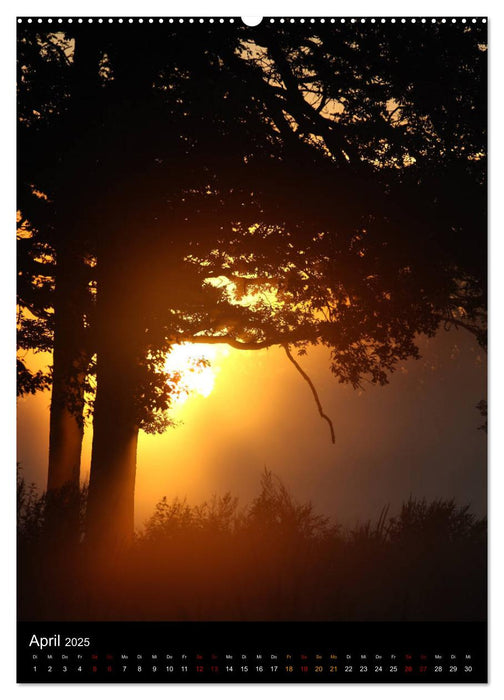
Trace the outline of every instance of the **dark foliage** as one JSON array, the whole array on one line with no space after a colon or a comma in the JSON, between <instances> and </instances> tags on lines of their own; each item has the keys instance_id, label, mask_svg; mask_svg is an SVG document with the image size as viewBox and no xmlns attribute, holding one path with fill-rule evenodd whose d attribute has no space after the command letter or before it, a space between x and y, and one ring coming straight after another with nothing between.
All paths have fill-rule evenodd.
<instances>
[{"instance_id":1,"label":"dark foliage","mask_svg":"<svg viewBox=\"0 0 504 700\"><path fill-rule=\"evenodd\" d=\"M329 518L317 514L310 503L298 503L275 476L266 470L262 476L260 494L245 508L229 492L193 507L184 500L163 498L127 552L98 561L84 544L66 550L43 538L43 499L20 482L19 560L20 564L21 615L24 619L243 620L287 619L296 620L454 620L485 619L486 610L486 522L452 501L408 500L397 515L389 517L386 507L376 522L369 521L349 530L330 522Z\"/></svg>"},{"instance_id":2,"label":"dark foliage","mask_svg":"<svg viewBox=\"0 0 504 700\"><path fill-rule=\"evenodd\" d=\"M483 424L478 428L486 433L488 430L488 407L487 400L483 399L478 402L476 407L479 411L481 415L485 420Z\"/></svg>"},{"instance_id":3,"label":"dark foliage","mask_svg":"<svg viewBox=\"0 0 504 700\"><path fill-rule=\"evenodd\" d=\"M17 527L18 537L21 542L26 542L39 539L44 526L45 494L40 495L37 490L36 485L32 483L28 484L25 480L20 469L18 469L17 480Z\"/></svg>"},{"instance_id":4,"label":"dark foliage","mask_svg":"<svg viewBox=\"0 0 504 700\"><path fill-rule=\"evenodd\" d=\"M48 496L45 492L40 494L35 483L26 483L21 467L18 467L17 478L17 533L21 543L33 542L36 547L44 540L48 538L47 527L47 510ZM88 489L87 484L82 484L75 498L78 505L79 540L84 538L84 522ZM60 495L62 500L75 497L68 489ZM54 537L53 532L49 537Z\"/></svg>"},{"instance_id":5,"label":"dark foliage","mask_svg":"<svg viewBox=\"0 0 504 700\"><path fill-rule=\"evenodd\" d=\"M31 371L21 359L17 358L16 362L17 378L17 396L23 396L27 394L34 394L38 391L48 389L51 384L51 378L49 373L45 373L40 370L35 372Z\"/></svg>"}]
</instances>

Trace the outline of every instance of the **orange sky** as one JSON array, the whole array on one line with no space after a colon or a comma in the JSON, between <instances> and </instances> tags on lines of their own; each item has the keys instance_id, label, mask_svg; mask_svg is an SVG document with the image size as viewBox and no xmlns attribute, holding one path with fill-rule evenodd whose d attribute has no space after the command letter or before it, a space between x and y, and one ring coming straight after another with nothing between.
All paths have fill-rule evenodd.
<instances>
[{"instance_id":1,"label":"orange sky","mask_svg":"<svg viewBox=\"0 0 504 700\"><path fill-rule=\"evenodd\" d=\"M423 360L406 362L386 387L368 387L363 393L337 383L329 370L328 351L317 347L299 360L316 385L325 411L333 420L337 444L331 445L328 424L320 419L308 386L280 349L241 351L218 346L214 358L214 388L208 396L194 395L175 408L174 417L182 423L161 436L140 434L136 494L136 525L141 526L161 497L185 496L193 503L230 489L244 505L258 492L260 473L266 467L278 474L295 497L312 500L319 510L348 523L378 515L385 504L397 507L410 495L454 498L461 503L471 503L476 512L486 511L485 434L477 429L483 420L474 406L484 396L486 359L464 331L451 331L429 341L422 340ZM18 457L26 477L43 487L47 468L49 391L18 401ZM86 428L82 471L87 477L90 459L91 427Z\"/></svg>"}]
</instances>

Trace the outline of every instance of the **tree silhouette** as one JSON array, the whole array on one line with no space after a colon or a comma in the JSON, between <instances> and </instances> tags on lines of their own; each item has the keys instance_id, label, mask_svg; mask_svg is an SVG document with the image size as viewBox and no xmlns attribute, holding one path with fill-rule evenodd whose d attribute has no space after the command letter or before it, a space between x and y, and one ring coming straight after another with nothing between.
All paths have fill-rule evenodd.
<instances>
[{"instance_id":1,"label":"tree silhouette","mask_svg":"<svg viewBox=\"0 0 504 700\"><path fill-rule=\"evenodd\" d=\"M38 386L45 388L50 381L52 388L50 419L47 526L76 536L78 527L77 521L85 382L90 356L86 328L91 309L88 222L85 215L87 198L86 173L89 169L89 142L86 138L86 130L98 77L94 70L95 58L91 48L87 52L62 35L20 29L18 58L19 112L18 143L18 201L23 227L29 233L19 238L19 305L21 309L20 347L54 351L51 377L39 379Z\"/></svg>"},{"instance_id":2,"label":"tree silhouette","mask_svg":"<svg viewBox=\"0 0 504 700\"><path fill-rule=\"evenodd\" d=\"M88 540L115 547L132 533L137 430L161 430L173 388L161 371L166 353L175 342L225 343L247 350L282 345L293 362L292 347L302 354L309 343L322 343L331 349L331 370L338 380L358 387L365 379L383 385L400 360L418 356L416 334L433 335L442 324L465 327L483 344L485 339L485 103L485 37L482 28L415 27L355 29L317 26L238 28L234 31L209 25L190 28L191 44L184 31L157 27L84 27L75 38L75 53L93 57L77 86L92 85L79 115L79 146L69 145L64 155L72 176L56 195L70 222L79 221L77 260L91 251L98 262L90 273L97 286L96 307L90 330L92 352L97 354L97 390L93 421L93 448L88 510ZM72 332L70 315L63 317L74 273L61 253L56 263L62 279L55 317L63 316L61 335ZM86 314L82 297L72 306L80 327ZM76 374L76 387L83 388L84 371ZM75 354L68 345L62 354L67 360ZM420 65L417 56L425 52L429 59Z\"/></svg>"}]
</instances>

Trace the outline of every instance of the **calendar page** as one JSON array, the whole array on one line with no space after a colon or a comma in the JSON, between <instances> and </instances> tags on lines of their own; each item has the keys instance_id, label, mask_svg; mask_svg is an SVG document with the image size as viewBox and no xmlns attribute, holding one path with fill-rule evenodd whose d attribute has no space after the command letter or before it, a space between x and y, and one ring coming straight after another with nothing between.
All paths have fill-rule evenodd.
<instances>
[{"instance_id":1,"label":"calendar page","mask_svg":"<svg viewBox=\"0 0 504 700\"><path fill-rule=\"evenodd\" d=\"M18 17L17 22L17 209L18 453L17 457L18 683L481 683L487 680L486 366L487 254L487 20L481 17L306 17Z\"/></svg>"}]
</instances>

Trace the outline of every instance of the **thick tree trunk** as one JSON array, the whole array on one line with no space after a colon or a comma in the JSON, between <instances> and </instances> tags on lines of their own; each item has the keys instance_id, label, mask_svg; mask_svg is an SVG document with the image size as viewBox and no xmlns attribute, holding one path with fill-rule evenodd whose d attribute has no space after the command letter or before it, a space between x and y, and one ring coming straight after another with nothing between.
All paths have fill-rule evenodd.
<instances>
[{"instance_id":1,"label":"thick tree trunk","mask_svg":"<svg viewBox=\"0 0 504 700\"><path fill-rule=\"evenodd\" d=\"M103 200L103 216L100 222L104 232L97 240L98 273L96 319L97 385L94 409L91 470L86 517L86 541L91 551L104 556L119 552L132 541L134 530L134 498L138 434L137 395L139 391L139 373L140 347L145 329L142 324L144 304L142 300L143 286L149 279L139 279L139 263L142 259L146 229L146 212L132 199L138 196L136 188L146 186L138 175L132 151L143 168L142 158L138 159L139 130L143 127L144 100L150 99L152 80L141 60L150 54L139 46L132 53L130 41L121 31L115 42L113 88L108 94L105 131L109 135L100 156Z\"/></svg>"},{"instance_id":2,"label":"thick tree trunk","mask_svg":"<svg viewBox=\"0 0 504 700\"><path fill-rule=\"evenodd\" d=\"M128 369L126 357L119 358L120 349L112 348L112 352L100 352L97 369L97 394L95 403L91 471L87 510L86 541L94 548L111 552L119 551L131 541L134 529L134 500L138 430L134 414L133 379L129 370L134 370L134 358L132 358L133 366Z\"/></svg>"},{"instance_id":3,"label":"thick tree trunk","mask_svg":"<svg viewBox=\"0 0 504 700\"><path fill-rule=\"evenodd\" d=\"M93 456L88 500L87 515L86 541L91 547L100 551L112 553L120 551L131 542L134 530L134 500L138 428L113 414L110 419L97 424L96 436L93 440Z\"/></svg>"},{"instance_id":4,"label":"thick tree trunk","mask_svg":"<svg viewBox=\"0 0 504 700\"><path fill-rule=\"evenodd\" d=\"M137 321L128 296L129 279L123 280L124 269L119 246L115 251L103 251L98 267L107 271L106 277L98 276L97 317L97 387L93 419L93 436L91 469L86 520L86 540L92 549L104 552L117 552L124 548L132 539L134 528L134 499L138 429L135 398L138 387L138 354L136 342L138 334Z\"/></svg>"}]
</instances>

